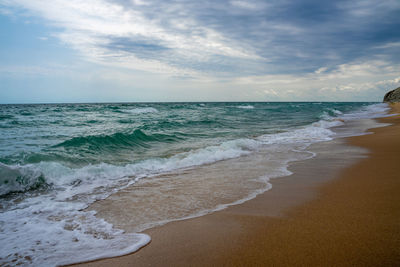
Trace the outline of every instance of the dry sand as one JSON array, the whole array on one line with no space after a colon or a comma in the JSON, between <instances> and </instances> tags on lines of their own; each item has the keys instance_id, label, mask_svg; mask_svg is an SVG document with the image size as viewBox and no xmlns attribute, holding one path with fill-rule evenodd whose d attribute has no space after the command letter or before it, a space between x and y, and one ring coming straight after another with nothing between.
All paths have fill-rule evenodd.
<instances>
[{"instance_id":1,"label":"dry sand","mask_svg":"<svg viewBox=\"0 0 400 267\"><path fill-rule=\"evenodd\" d=\"M348 138L347 140L351 145L368 149L369 157L363 157L363 151L353 147L337 143L332 151L318 156L316 159L294 164L290 168L295 174L291 176L277 179L272 182L273 188L269 191L246 203L194 219L175 222L146 231L152 238L152 242L137 252L129 255L87 263L83 266L351 266L400 266L400 115L379 120L393 125L371 130L374 134ZM400 104L392 106L394 112L400 113Z\"/></svg>"}]
</instances>

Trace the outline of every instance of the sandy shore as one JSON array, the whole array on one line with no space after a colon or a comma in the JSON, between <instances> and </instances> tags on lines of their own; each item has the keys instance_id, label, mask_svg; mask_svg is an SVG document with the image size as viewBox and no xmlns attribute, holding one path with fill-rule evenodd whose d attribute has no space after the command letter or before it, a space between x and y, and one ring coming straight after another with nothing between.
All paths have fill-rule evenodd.
<instances>
[{"instance_id":1,"label":"sandy shore","mask_svg":"<svg viewBox=\"0 0 400 267\"><path fill-rule=\"evenodd\" d=\"M175 222L146 231L152 238L152 242L141 250L130 255L81 264L85 266L260 266L264 265L287 266L346 266L350 265L365 266L400 266L400 115L379 120L394 125L370 130L375 134L353 137L345 140L354 147L343 144L343 140L336 140L332 151L318 155L315 159L290 165L294 175L272 181L273 189L246 203L194 219ZM400 104L393 106L393 112L400 113ZM369 150L367 158L365 149Z\"/></svg>"}]
</instances>

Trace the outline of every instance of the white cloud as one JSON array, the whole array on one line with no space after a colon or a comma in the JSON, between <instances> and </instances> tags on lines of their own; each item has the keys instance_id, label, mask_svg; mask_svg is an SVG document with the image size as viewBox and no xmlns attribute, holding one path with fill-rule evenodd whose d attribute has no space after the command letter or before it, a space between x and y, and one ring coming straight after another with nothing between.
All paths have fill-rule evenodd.
<instances>
[{"instance_id":1,"label":"white cloud","mask_svg":"<svg viewBox=\"0 0 400 267\"><path fill-rule=\"evenodd\" d=\"M322 67L318 69L314 72L317 74L320 74L326 71L327 69L327 67Z\"/></svg>"},{"instance_id":2,"label":"white cloud","mask_svg":"<svg viewBox=\"0 0 400 267\"><path fill-rule=\"evenodd\" d=\"M376 101L385 92L396 87L400 86L400 64L395 65L381 60L371 60L373 61L355 62L347 64L342 64L335 67L330 67L328 72L328 67L322 67L313 73L290 75L268 75L241 77L237 79L234 84L243 86L247 86L263 90L266 95L273 95L277 96L282 100L342 100L347 101L351 99L361 101Z\"/></svg>"},{"instance_id":3,"label":"white cloud","mask_svg":"<svg viewBox=\"0 0 400 267\"><path fill-rule=\"evenodd\" d=\"M254 10L258 8L257 4L250 1L236 0L234 1L230 1L231 5L241 8L247 9Z\"/></svg>"},{"instance_id":4,"label":"white cloud","mask_svg":"<svg viewBox=\"0 0 400 267\"><path fill-rule=\"evenodd\" d=\"M374 48L378 49L399 48L400 48L400 42L389 42L383 45L375 46Z\"/></svg>"},{"instance_id":5,"label":"white cloud","mask_svg":"<svg viewBox=\"0 0 400 267\"><path fill-rule=\"evenodd\" d=\"M399 8L400 4L398 0L387 0L383 1L379 0L354 0L352 1L345 1L338 4L343 10L345 10L353 16L363 18L361 17L369 18L379 15L386 11L396 9L394 8Z\"/></svg>"},{"instance_id":6,"label":"white cloud","mask_svg":"<svg viewBox=\"0 0 400 267\"><path fill-rule=\"evenodd\" d=\"M54 25L63 29L63 31L55 35L65 43L78 50L91 61L113 65L119 64L124 67L154 72L179 73L196 72L188 67L171 65L168 59L162 60L156 57L152 59L139 58L133 53L127 52L116 52L106 47L116 38L124 38L133 42L145 40L151 41L170 49L169 53L171 57L189 58L198 61L206 61L209 57L217 55L238 58L256 59L258 55L242 48L232 40L228 39L218 32L214 30L198 24L192 19L190 24L178 24L179 19L171 17L171 24L176 26L173 30L167 24L146 18L141 12L139 8L126 8L120 5L102 0L89 0L85 1L75 0L55 0L51 1L29 0L2 0L2 4L7 6L23 8L33 15L41 17L49 21ZM146 6L147 2L137 0L132 2L138 6ZM191 26L188 33L187 25Z\"/></svg>"},{"instance_id":7,"label":"white cloud","mask_svg":"<svg viewBox=\"0 0 400 267\"><path fill-rule=\"evenodd\" d=\"M139 6L146 6L151 4L147 1L148 2L141 0L132 0L132 3Z\"/></svg>"},{"instance_id":8,"label":"white cloud","mask_svg":"<svg viewBox=\"0 0 400 267\"><path fill-rule=\"evenodd\" d=\"M263 91L265 94L270 95L278 96L278 93L273 89L264 89Z\"/></svg>"}]
</instances>

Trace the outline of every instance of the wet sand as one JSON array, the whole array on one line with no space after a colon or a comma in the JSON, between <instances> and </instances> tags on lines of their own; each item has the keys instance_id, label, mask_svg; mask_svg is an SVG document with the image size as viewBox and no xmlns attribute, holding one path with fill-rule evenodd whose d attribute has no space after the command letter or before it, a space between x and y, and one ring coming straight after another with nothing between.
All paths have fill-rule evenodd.
<instances>
[{"instance_id":1,"label":"wet sand","mask_svg":"<svg viewBox=\"0 0 400 267\"><path fill-rule=\"evenodd\" d=\"M400 115L379 120L394 125L370 130L374 134L335 140L333 144L318 144L313 147L314 151L327 151L317 146L331 145L332 149L328 152L320 153L314 159L291 164L290 169L295 175L272 180L272 189L252 200L202 217L169 223L146 231L152 238L152 242L137 252L129 255L87 263L83 266L264 266L310 266L400 266ZM400 104L393 106L393 111L400 113Z\"/></svg>"}]
</instances>

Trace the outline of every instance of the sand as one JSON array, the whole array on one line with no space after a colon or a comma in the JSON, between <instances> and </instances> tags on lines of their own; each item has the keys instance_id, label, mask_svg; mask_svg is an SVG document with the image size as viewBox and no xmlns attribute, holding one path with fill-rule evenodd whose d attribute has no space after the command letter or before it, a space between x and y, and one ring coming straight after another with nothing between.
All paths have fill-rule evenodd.
<instances>
[{"instance_id":1,"label":"sand","mask_svg":"<svg viewBox=\"0 0 400 267\"><path fill-rule=\"evenodd\" d=\"M204 216L188 220L174 222L145 231L152 237L152 242L137 252L129 255L87 263L83 266L285 266L400 266L400 115L379 120L393 125L370 130L373 134L348 138L344 141L353 146L346 145L342 139L336 140L332 151L318 155L315 159L293 164L290 168L295 174L291 176L272 180L273 188L260 196L243 204ZM400 104L392 106L393 112L400 112Z\"/></svg>"}]
</instances>

